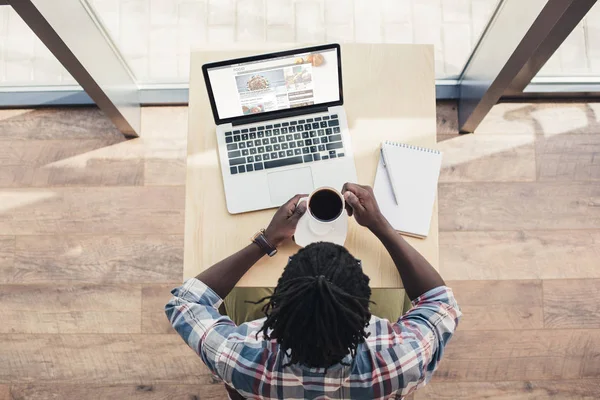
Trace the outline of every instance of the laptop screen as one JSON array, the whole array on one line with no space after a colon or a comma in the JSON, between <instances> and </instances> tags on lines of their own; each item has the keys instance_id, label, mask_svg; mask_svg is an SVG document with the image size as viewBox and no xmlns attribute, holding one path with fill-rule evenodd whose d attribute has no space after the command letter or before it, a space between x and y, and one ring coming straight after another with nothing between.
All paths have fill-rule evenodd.
<instances>
[{"instance_id":1,"label":"laptop screen","mask_svg":"<svg viewBox=\"0 0 600 400\"><path fill-rule=\"evenodd\" d=\"M291 55L275 56L260 60L210 67L205 70L211 87L218 116L221 120L255 114L334 102L340 100L340 90L338 56L338 48L328 48L314 52L299 52Z\"/></svg>"}]
</instances>

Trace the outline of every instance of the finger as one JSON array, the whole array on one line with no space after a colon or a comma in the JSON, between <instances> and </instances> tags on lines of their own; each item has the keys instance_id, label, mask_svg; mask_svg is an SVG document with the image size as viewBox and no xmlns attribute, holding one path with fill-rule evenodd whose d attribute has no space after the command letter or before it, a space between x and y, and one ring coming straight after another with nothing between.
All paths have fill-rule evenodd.
<instances>
[{"instance_id":1,"label":"finger","mask_svg":"<svg viewBox=\"0 0 600 400\"><path fill-rule=\"evenodd\" d=\"M297 205L292 214L289 218L290 222L297 223L302 216L306 212L307 208L307 205L305 201Z\"/></svg>"},{"instance_id":2,"label":"finger","mask_svg":"<svg viewBox=\"0 0 600 400\"><path fill-rule=\"evenodd\" d=\"M346 210L348 214L348 216L352 216L353 214L353 209L346 199L345 202L344 200L345 205L344 205ZM343 194L344 198L345 200L346 198L346 197L345 193Z\"/></svg>"},{"instance_id":3,"label":"finger","mask_svg":"<svg viewBox=\"0 0 600 400\"><path fill-rule=\"evenodd\" d=\"M297 205L300 199L304 197L308 197L308 194L298 194L294 196L291 199L286 202L286 205L289 204Z\"/></svg>"},{"instance_id":4,"label":"finger","mask_svg":"<svg viewBox=\"0 0 600 400\"><path fill-rule=\"evenodd\" d=\"M285 210L285 214L286 218L290 218L293 214L298 205L301 204L300 201L303 197L304 198L309 196L306 194L297 194L285 203L281 208Z\"/></svg>"},{"instance_id":5,"label":"finger","mask_svg":"<svg viewBox=\"0 0 600 400\"><path fill-rule=\"evenodd\" d=\"M297 194L281 206L281 208L285 210L289 214L287 215L291 214L296 207L301 198L309 196L305 194Z\"/></svg>"},{"instance_id":6,"label":"finger","mask_svg":"<svg viewBox=\"0 0 600 400\"><path fill-rule=\"evenodd\" d=\"M346 202L345 203L345 208L347 212L348 216L352 216L353 211L351 206ZM343 197L345 193L348 189L347 188L348 183L345 183L342 188L341 193Z\"/></svg>"},{"instance_id":7,"label":"finger","mask_svg":"<svg viewBox=\"0 0 600 400\"><path fill-rule=\"evenodd\" d=\"M341 193L343 194L348 190L347 187L348 183L349 184L348 182L343 185Z\"/></svg>"},{"instance_id":8,"label":"finger","mask_svg":"<svg viewBox=\"0 0 600 400\"><path fill-rule=\"evenodd\" d=\"M353 215L353 209L350 204L346 201L345 202L345 208L349 217ZM343 186L341 192L345 199L345 193L349 191L349 185L353 185L352 183L348 182L346 182Z\"/></svg>"},{"instance_id":9,"label":"finger","mask_svg":"<svg viewBox=\"0 0 600 400\"><path fill-rule=\"evenodd\" d=\"M364 208L357 196L351 191L349 191L344 194L345 201L351 206L353 210L359 210L363 212Z\"/></svg>"},{"instance_id":10,"label":"finger","mask_svg":"<svg viewBox=\"0 0 600 400\"><path fill-rule=\"evenodd\" d=\"M356 184L349 182L347 182L343 185L341 193L343 194L347 191L350 190L349 188Z\"/></svg>"},{"instance_id":11,"label":"finger","mask_svg":"<svg viewBox=\"0 0 600 400\"><path fill-rule=\"evenodd\" d=\"M346 201L345 208L347 212L348 216L352 216L353 214L353 210L351 206L350 206Z\"/></svg>"},{"instance_id":12,"label":"finger","mask_svg":"<svg viewBox=\"0 0 600 400\"><path fill-rule=\"evenodd\" d=\"M351 192L357 196L360 197L368 194L368 192L363 186L353 183L347 182L349 183L344 184L344 188L343 193L347 192L347 191Z\"/></svg>"},{"instance_id":13,"label":"finger","mask_svg":"<svg viewBox=\"0 0 600 400\"><path fill-rule=\"evenodd\" d=\"M370 193L374 192L373 191L372 187L368 185L358 185L366 191Z\"/></svg>"}]
</instances>

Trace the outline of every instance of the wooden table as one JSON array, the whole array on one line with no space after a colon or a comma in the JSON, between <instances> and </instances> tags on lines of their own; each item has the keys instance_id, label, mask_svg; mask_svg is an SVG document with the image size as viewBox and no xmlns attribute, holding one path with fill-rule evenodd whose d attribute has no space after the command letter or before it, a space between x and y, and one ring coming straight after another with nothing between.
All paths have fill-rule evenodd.
<instances>
[{"instance_id":1,"label":"wooden table","mask_svg":"<svg viewBox=\"0 0 600 400\"><path fill-rule=\"evenodd\" d=\"M427 45L345 44L342 48L342 61L345 107L351 132L359 183L373 185L381 141L391 140L429 147L436 147L436 119L433 46ZM187 173L184 278L189 278L245 246L256 231L268 225L275 209L232 215L227 212L216 144L215 127L200 67L207 62L278 50L259 46L240 49L220 49L191 52L191 65ZM362 228L351 218L346 246L353 255L361 260L366 273L371 279L371 287L402 287L401 279L390 257L384 248L366 228ZM237 286L254 287L275 287L288 258L299 249L294 243L286 243L273 258L265 257L243 277ZM438 229L438 214L436 201L429 234L426 239L407 238L437 269L439 262Z\"/></svg>"}]
</instances>

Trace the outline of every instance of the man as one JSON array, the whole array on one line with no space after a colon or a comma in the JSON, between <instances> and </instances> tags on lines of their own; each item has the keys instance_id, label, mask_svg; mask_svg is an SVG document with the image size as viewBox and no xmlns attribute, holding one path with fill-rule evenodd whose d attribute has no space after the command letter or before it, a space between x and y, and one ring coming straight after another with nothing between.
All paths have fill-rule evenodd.
<instances>
[{"instance_id":1,"label":"man","mask_svg":"<svg viewBox=\"0 0 600 400\"><path fill-rule=\"evenodd\" d=\"M239 280L265 253L259 245L253 243L203 272L172 292L174 296L166 307L166 314L175 329L215 375L224 381L231 398L276 399L374 399L401 398L427 382L440 361L445 346L456 328L461 313L451 291L431 265L396 232L381 213L370 187L347 183L343 190L349 214L379 238L393 259L414 307L394 323L371 315L369 279L362 271L361 264L344 247L326 243L311 244L291 257L272 295L257 302L268 301L263 308L265 318L236 325L230 318L219 313L218 308ZM301 194L291 199L277 211L265 232L266 240L276 246L293 237L298 220L306 210L306 202L298 204Z\"/></svg>"}]
</instances>

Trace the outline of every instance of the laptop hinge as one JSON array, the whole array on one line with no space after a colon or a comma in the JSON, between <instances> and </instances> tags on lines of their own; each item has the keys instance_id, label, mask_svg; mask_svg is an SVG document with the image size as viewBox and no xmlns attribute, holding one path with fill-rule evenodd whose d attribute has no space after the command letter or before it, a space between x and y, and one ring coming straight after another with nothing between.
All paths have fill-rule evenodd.
<instances>
[{"instance_id":1,"label":"laptop hinge","mask_svg":"<svg viewBox=\"0 0 600 400\"><path fill-rule=\"evenodd\" d=\"M259 122L272 120L277 119L292 117L305 114L310 114L324 112L328 112L328 106L324 106L322 107L315 107L308 110L307 109L299 110L292 110L286 111L285 115L259 115L251 117L245 117L241 120L232 122L232 126L243 125Z\"/></svg>"}]
</instances>

